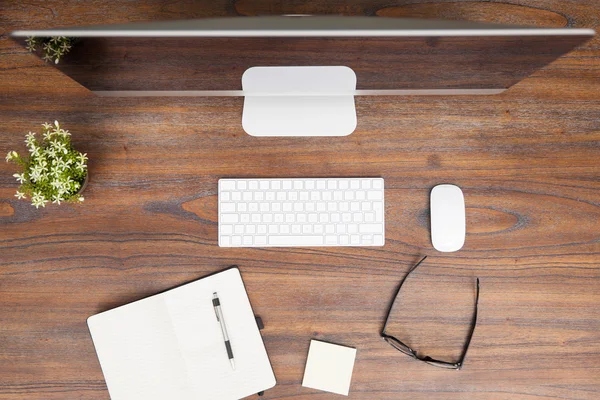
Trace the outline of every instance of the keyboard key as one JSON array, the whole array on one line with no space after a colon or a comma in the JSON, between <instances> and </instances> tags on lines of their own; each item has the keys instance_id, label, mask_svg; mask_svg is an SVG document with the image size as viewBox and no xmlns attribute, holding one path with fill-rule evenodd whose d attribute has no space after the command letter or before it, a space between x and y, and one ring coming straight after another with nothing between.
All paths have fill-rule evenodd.
<instances>
[{"instance_id":1,"label":"keyboard key","mask_svg":"<svg viewBox=\"0 0 600 400\"><path fill-rule=\"evenodd\" d=\"M259 187L258 182L256 181L250 181L248 187L251 190L257 190Z\"/></svg>"},{"instance_id":2,"label":"keyboard key","mask_svg":"<svg viewBox=\"0 0 600 400\"><path fill-rule=\"evenodd\" d=\"M381 200L383 197L383 192L379 191L371 191L367 192L367 198L370 200Z\"/></svg>"},{"instance_id":3,"label":"keyboard key","mask_svg":"<svg viewBox=\"0 0 600 400\"><path fill-rule=\"evenodd\" d=\"M262 236L258 236L254 237L254 244L258 246L265 245L267 244L267 236L260 235Z\"/></svg>"},{"instance_id":4,"label":"keyboard key","mask_svg":"<svg viewBox=\"0 0 600 400\"><path fill-rule=\"evenodd\" d=\"M220 223L224 223L227 224L232 223L236 223L239 221L239 217L238 214L221 214Z\"/></svg>"},{"instance_id":5,"label":"keyboard key","mask_svg":"<svg viewBox=\"0 0 600 400\"><path fill-rule=\"evenodd\" d=\"M265 190L269 189L270 185L269 186L269 181L268 181L263 180L259 182L259 187L261 190Z\"/></svg>"},{"instance_id":6,"label":"keyboard key","mask_svg":"<svg viewBox=\"0 0 600 400\"><path fill-rule=\"evenodd\" d=\"M237 184L237 189L240 190L246 190L247 186L247 182L245 181L239 181Z\"/></svg>"},{"instance_id":7,"label":"keyboard key","mask_svg":"<svg viewBox=\"0 0 600 400\"><path fill-rule=\"evenodd\" d=\"M360 224L359 227L359 231L362 233L382 233L382 225L380 224Z\"/></svg>"},{"instance_id":8,"label":"keyboard key","mask_svg":"<svg viewBox=\"0 0 600 400\"><path fill-rule=\"evenodd\" d=\"M234 212L236 211L236 207L235 203L221 203L220 206L220 212L225 213Z\"/></svg>"},{"instance_id":9,"label":"keyboard key","mask_svg":"<svg viewBox=\"0 0 600 400\"><path fill-rule=\"evenodd\" d=\"M252 245L253 243L253 237L251 236L243 236L242 244L245 245Z\"/></svg>"},{"instance_id":10,"label":"keyboard key","mask_svg":"<svg viewBox=\"0 0 600 400\"><path fill-rule=\"evenodd\" d=\"M231 244L234 246L240 246L242 243L242 237L236 235L231 237Z\"/></svg>"},{"instance_id":11,"label":"keyboard key","mask_svg":"<svg viewBox=\"0 0 600 400\"><path fill-rule=\"evenodd\" d=\"M231 200L230 199L230 193L228 192L222 192L219 196L219 201L223 202Z\"/></svg>"},{"instance_id":12,"label":"keyboard key","mask_svg":"<svg viewBox=\"0 0 600 400\"><path fill-rule=\"evenodd\" d=\"M334 245L338 243L338 236L334 235L327 235L325 238L325 244L332 245Z\"/></svg>"},{"instance_id":13,"label":"keyboard key","mask_svg":"<svg viewBox=\"0 0 600 400\"><path fill-rule=\"evenodd\" d=\"M318 246L323 244L323 236L305 235L301 235L293 236L288 235L284 236L268 236L269 245L278 246Z\"/></svg>"},{"instance_id":14,"label":"keyboard key","mask_svg":"<svg viewBox=\"0 0 600 400\"><path fill-rule=\"evenodd\" d=\"M245 229L245 225L241 224L239 224L234 226L234 233L237 234L243 234Z\"/></svg>"},{"instance_id":15,"label":"keyboard key","mask_svg":"<svg viewBox=\"0 0 600 400\"><path fill-rule=\"evenodd\" d=\"M233 226L231 225L220 225L220 233L223 235L229 235L233 233Z\"/></svg>"},{"instance_id":16,"label":"keyboard key","mask_svg":"<svg viewBox=\"0 0 600 400\"><path fill-rule=\"evenodd\" d=\"M227 180L221 180L219 181L221 190L234 190L236 189L236 185L235 181Z\"/></svg>"},{"instance_id":17,"label":"keyboard key","mask_svg":"<svg viewBox=\"0 0 600 400\"><path fill-rule=\"evenodd\" d=\"M220 243L219 245L223 247L226 247L230 245L230 237L228 236L221 236L220 239Z\"/></svg>"}]
</instances>

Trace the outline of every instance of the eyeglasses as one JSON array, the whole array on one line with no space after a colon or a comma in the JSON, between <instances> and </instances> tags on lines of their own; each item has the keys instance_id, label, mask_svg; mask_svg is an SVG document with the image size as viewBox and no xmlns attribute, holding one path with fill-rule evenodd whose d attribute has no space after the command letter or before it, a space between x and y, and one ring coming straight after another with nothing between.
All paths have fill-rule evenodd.
<instances>
[{"instance_id":1,"label":"eyeglasses","mask_svg":"<svg viewBox=\"0 0 600 400\"><path fill-rule=\"evenodd\" d=\"M443 368L460 370L463 365L471 340L473 336L477 320L477 317L479 294L480 289L479 278L477 278L477 287L474 312L472 319L471 326L462 354L458 362L453 363L445 361L437 360L427 356L421 356L409 346L393 336L386 333L386 329L391 315L397 302L400 290L407 278L428 256L424 256L415 266L413 266L400 283L392 304L389 309L383 329L380 336L393 347L403 353L415 359L426 363L430 365Z\"/></svg>"}]
</instances>

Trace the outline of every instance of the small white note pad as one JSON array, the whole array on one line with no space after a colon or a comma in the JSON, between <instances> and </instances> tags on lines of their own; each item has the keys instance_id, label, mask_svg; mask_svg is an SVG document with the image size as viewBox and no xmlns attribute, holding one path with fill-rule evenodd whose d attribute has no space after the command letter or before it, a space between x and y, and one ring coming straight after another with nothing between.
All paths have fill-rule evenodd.
<instances>
[{"instance_id":1,"label":"small white note pad","mask_svg":"<svg viewBox=\"0 0 600 400\"><path fill-rule=\"evenodd\" d=\"M334 393L348 396L356 353L356 349L339 345L313 340L310 344L308 356L302 386Z\"/></svg>"}]
</instances>

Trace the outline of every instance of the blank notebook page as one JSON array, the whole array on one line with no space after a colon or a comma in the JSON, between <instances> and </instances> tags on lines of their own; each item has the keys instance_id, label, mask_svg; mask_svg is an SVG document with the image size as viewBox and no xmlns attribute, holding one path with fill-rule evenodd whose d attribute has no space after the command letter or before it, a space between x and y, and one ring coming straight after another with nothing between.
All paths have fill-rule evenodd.
<instances>
[{"instance_id":1,"label":"blank notebook page","mask_svg":"<svg viewBox=\"0 0 600 400\"><path fill-rule=\"evenodd\" d=\"M238 269L234 268L145 299L90 317L88 323L112 400L152 399L197 399L201 398L238 399L275 386L275 378ZM233 370L228 358L219 324L212 304L213 292L218 293L234 356L236 369Z\"/></svg>"}]
</instances>

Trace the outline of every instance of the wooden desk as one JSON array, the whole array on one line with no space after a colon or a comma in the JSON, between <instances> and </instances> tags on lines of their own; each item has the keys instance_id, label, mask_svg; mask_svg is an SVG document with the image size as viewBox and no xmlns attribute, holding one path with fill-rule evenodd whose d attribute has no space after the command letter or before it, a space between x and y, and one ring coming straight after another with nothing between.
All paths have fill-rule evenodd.
<instances>
[{"instance_id":1,"label":"wooden desk","mask_svg":"<svg viewBox=\"0 0 600 400\"><path fill-rule=\"evenodd\" d=\"M264 399L327 399L335 396L300 387L310 338L315 338L356 347L358 351L350 395L354 399L598 399L600 395L600 42L597 38L499 96L484 97L358 97L359 126L354 134L345 138L253 138L241 131L241 98L98 98L14 44L5 34L14 29L241 14L328 13L421 16L597 28L600 18L597 1L519 0L511 3L399 1L396 8L388 1L272 2L264 0L214 1L72 2L52 0L41 2L4 2L0 7L0 149L24 151L23 135L56 118L72 133L76 148L88 153L91 180L82 206L66 205L38 210L15 198L14 165L0 163L0 399L105 399L109 397L86 325L86 317L238 263L241 268L253 306L265 321L264 339L279 383ZM383 176L386 180L386 246L382 248L264 249L220 249L216 243L217 179L244 176ZM398 353L378 337L392 293L410 266L423 254L432 256L406 281L396 333L425 354L450 360L460 353L472 306L475 275L481 278L480 317L463 371L439 370ZM447 181L463 187L467 202L468 232L465 248L456 254L438 254L430 245L428 225L428 194L433 185Z\"/></svg>"}]
</instances>

